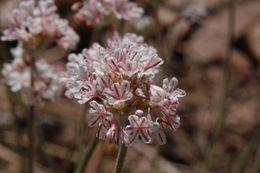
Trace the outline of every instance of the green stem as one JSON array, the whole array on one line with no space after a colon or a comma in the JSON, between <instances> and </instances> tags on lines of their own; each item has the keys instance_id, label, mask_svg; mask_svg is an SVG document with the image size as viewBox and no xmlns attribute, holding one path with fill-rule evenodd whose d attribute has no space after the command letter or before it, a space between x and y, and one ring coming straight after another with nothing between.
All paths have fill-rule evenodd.
<instances>
[{"instance_id":1,"label":"green stem","mask_svg":"<svg viewBox=\"0 0 260 173\"><path fill-rule=\"evenodd\" d=\"M87 106L84 105L84 108L80 118L79 127L79 131L78 146L78 161L80 161L82 159L84 151L85 138L86 126L85 116L87 111Z\"/></svg>"},{"instance_id":2,"label":"green stem","mask_svg":"<svg viewBox=\"0 0 260 173\"><path fill-rule=\"evenodd\" d=\"M29 109L30 109L29 112L29 157L28 170L29 168L28 172L31 173L35 172L34 171L34 147L35 149L34 143L34 139L35 133L34 135L35 118L34 114L35 112L35 108L32 104Z\"/></svg>"},{"instance_id":3,"label":"green stem","mask_svg":"<svg viewBox=\"0 0 260 173\"><path fill-rule=\"evenodd\" d=\"M34 103L30 103L31 105L29 107L29 133L28 131L29 139L29 156L28 171L29 173L33 173L34 171L34 166L35 148L34 140L35 136L35 107ZM31 83L32 97L35 97L33 96L34 92L34 80L35 66L34 68L35 63L35 59L32 55L31 57L30 67L31 73ZM34 99L36 98L32 98L32 100Z\"/></svg>"},{"instance_id":4,"label":"green stem","mask_svg":"<svg viewBox=\"0 0 260 173\"><path fill-rule=\"evenodd\" d=\"M257 154L256 157L255 165L253 173L259 173L260 171L260 149L259 149Z\"/></svg>"},{"instance_id":5,"label":"green stem","mask_svg":"<svg viewBox=\"0 0 260 173\"><path fill-rule=\"evenodd\" d=\"M128 148L123 144L120 148L118 154L115 168L114 173L121 173L123 168L124 162L126 157L127 151Z\"/></svg>"},{"instance_id":6,"label":"green stem","mask_svg":"<svg viewBox=\"0 0 260 173\"><path fill-rule=\"evenodd\" d=\"M94 139L93 139L91 144L89 146L84 156L82 157L77 166L75 173L84 173L84 171L94 151L98 143L98 137L97 139L94 135Z\"/></svg>"},{"instance_id":7,"label":"green stem","mask_svg":"<svg viewBox=\"0 0 260 173\"><path fill-rule=\"evenodd\" d=\"M100 159L96 173L103 173L104 172L105 158L105 157L101 157ZM101 143L101 152L103 156L104 156L105 152L105 144L103 143Z\"/></svg>"},{"instance_id":8,"label":"green stem","mask_svg":"<svg viewBox=\"0 0 260 173\"><path fill-rule=\"evenodd\" d=\"M28 151L28 163L27 168L28 173L34 173L34 166L35 148L35 124L35 106L34 99L35 101L34 84L36 70L35 67L35 61L36 61L33 50L25 43L22 44L24 50L23 57L24 62L31 66L30 67L30 75L31 81L30 85L31 89L31 99L30 97L32 103L29 103L28 109L28 136L29 140Z\"/></svg>"}]
</instances>

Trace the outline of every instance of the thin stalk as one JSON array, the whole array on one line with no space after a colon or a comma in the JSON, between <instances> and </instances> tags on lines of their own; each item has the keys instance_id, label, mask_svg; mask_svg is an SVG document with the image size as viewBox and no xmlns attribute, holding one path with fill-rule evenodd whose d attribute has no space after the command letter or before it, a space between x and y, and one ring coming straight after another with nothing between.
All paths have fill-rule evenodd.
<instances>
[{"instance_id":1,"label":"thin stalk","mask_svg":"<svg viewBox=\"0 0 260 173\"><path fill-rule=\"evenodd\" d=\"M35 107L34 103L30 103L29 110L29 130L28 134L29 138L29 155L28 172L30 173L34 173L34 166L35 148L35 142L34 144L35 138ZM35 66L35 60L33 56L31 56L30 68L31 72L31 83L32 97L33 97L34 91L34 75L35 69L34 64ZM34 98L32 98L33 101Z\"/></svg>"},{"instance_id":2,"label":"thin stalk","mask_svg":"<svg viewBox=\"0 0 260 173\"><path fill-rule=\"evenodd\" d=\"M98 139L95 135L94 137L91 144L89 145L88 149L87 149L85 154L79 162L75 171L75 173L84 173L84 171L94 151L98 143Z\"/></svg>"},{"instance_id":3,"label":"thin stalk","mask_svg":"<svg viewBox=\"0 0 260 173\"><path fill-rule=\"evenodd\" d=\"M257 129L256 129L253 136L252 137L251 141L247 146L245 149L245 150L236 164L233 168L231 172L232 173L240 173L244 172L244 170L247 165L251 160L252 159L254 154L257 153L257 148L259 144L260 140L260 134L259 136L260 130L260 128L259 128Z\"/></svg>"},{"instance_id":4,"label":"thin stalk","mask_svg":"<svg viewBox=\"0 0 260 173\"><path fill-rule=\"evenodd\" d=\"M79 127L79 131L78 146L78 161L80 161L82 159L84 151L85 143L86 126L85 116L87 111L87 107L88 106L84 105L84 108L80 118Z\"/></svg>"},{"instance_id":5,"label":"thin stalk","mask_svg":"<svg viewBox=\"0 0 260 173\"><path fill-rule=\"evenodd\" d=\"M257 155L256 154L256 159L253 173L259 173L260 171L260 150L259 148Z\"/></svg>"},{"instance_id":6,"label":"thin stalk","mask_svg":"<svg viewBox=\"0 0 260 173\"><path fill-rule=\"evenodd\" d=\"M224 63L223 79L222 88L222 94L220 98L219 104L217 111L217 120L215 129L215 133L213 139L213 143L215 143L218 139L220 135L223 125L224 119L224 115L227 102L227 98L229 90L229 85L231 77L231 70L230 66L233 55L233 48L234 36L235 16L235 0L229 0L228 10L229 14L229 24L228 29L229 27L227 41L228 42L228 46Z\"/></svg>"},{"instance_id":7,"label":"thin stalk","mask_svg":"<svg viewBox=\"0 0 260 173\"><path fill-rule=\"evenodd\" d=\"M103 173L104 172L104 168L105 162L106 161L104 155L105 157L105 144L103 143L101 143L101 155L103 155L103 157L101 157L98 165L98 169L97 169L96 173Z\"/></svg>"},{"instance_id":8,"label":"thin stalk","mask_svg":"<svg viewBox=\"0 0 260 173\"><path fill-rule=\"evenodd\" d=\"M259 173L260 157L260 150L259 146L260 142L260 127L256 127L256 128L249 144L247 144L243 152L235 165L232 170L231 173L240 173L245 172L245 170L248 164L252 161L253 155L257 154L256 155L255 158L255 171L254 171L251 172ZM255 94L255 102L258 102L260 95L260 88L258 88ZM260 110L260 106L255 109L255 117L257 117ZM260 79L260 69L258 72L257 70L256 77L258 79ZM258 87L260 84L260 80L257 81ZM251 169L253 170L253 168Z\"/></svg>"},{"instance_id":9,"label":"thin stalk","mask_svg":"<svg viewBox=\"0 0 260 173\"><path fill-rule=\"evenodd\" d=\"M121 173L123 168L124 162L126 157L127 151L128 148L123 144L122 145L119 150L117 157L116 165L114 171L114 173Z\"/></svg>"},{"instance_id":10,"label":"thin stalk","mask_svg":"<svg viewBox=\"0 0 260 173\"><path fill-rule=\"evenodd\" d=\"M228 5L228 27L227 42L228 44L226 52L226 57L224 61L223 68L222 82L221 89L221 93L218 104L217 103L216 114L217 119L215 124L213 137L212 142L212 147L207 160L207 166L206 170L209 170L214 162L216 149L216 144L220 136L221 132L222 131L225 118L225 110L227 102L227 99L229 91L229 85L231 77L231 70L230 66L233 55L233 46L234 38L235 18L235 0L229 0Z\"/></svg>"},{"instance_id":11,"label":"thin stalk","mask_svg":"<svg viewBox=\"0 0 260 173\"><path fill-rule=\"evenodd\" d=\"M34 117L35 111L35 106L31 105L29 109L29 135L28 133L29 137L29 156L28 171L29 173L33 173L34 171L34 159L35 153L34 155L35 150L34 139L35 135L34 131L35 123L35 115Z\"/></svg>"}]
</instances>

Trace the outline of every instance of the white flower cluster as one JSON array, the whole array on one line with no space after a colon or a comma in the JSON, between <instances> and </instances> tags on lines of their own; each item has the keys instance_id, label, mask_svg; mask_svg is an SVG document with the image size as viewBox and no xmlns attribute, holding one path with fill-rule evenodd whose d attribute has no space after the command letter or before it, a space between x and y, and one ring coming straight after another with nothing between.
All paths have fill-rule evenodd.
<instances>
[{"instance_id":1,"label":"white flower cluster","mask_svg":"<svg viewBox=\"0 0 260 173\"><path fill-rule=\"evenodd\" d=\"M203 3L198 3L196 4L191 4L184 7L181 12L182 16L188 20L192 23L200 23L206 18L208 14L208 10L207 6Z\"/></svg>"},{"instance_id":2,"label":"white flower cluster","mask_svg":"<svg viewBox=\"0 0 260 173\"><path fill-rule=\"evenodd\" d=\"M29 65L24 62L23 55L23 50L20 45L11 51L14 57L13 62L4 64L2 71L3 81L10 87L12 92L23 91L29 91L35 97L39 100L45 99L49 100L53 100L57 98L57 96L61 95L62 91L62 84L59 79L60 72L56 70L45 61L41 60L36 61L34 65L35 71L33 89L31 89L31 70Z\"/></svg>"},{"instance_id":3,"label":"white flower cluster","mask_svg":"<svg viewBox=\"0 0 260 173\"><path fill-rule=\"evenodd\" d=\"M26 42L30 44L39 44L36 42L44 43L55 42L65 50L74 49L79 40L79 36L75 32L68 24L68 21L60 18L56 12L57 8L55 5L53 0L46 0L40 1L36 5L34 0L25 0L20 3L18 8L12 11L10 19L10 27L3 31L2 41L19 41Z\"/></svg>"},{"instance_id":4,"label":"white flower cluster","mask_svg":"<svg viewBox=\"0 0 260 173\"><path fill-rule=\"evenodd\" d=\"M160 144L165 144L166 138L162 128L169 128L175 130L180 124L180 119L176 112L180 97L185 97L185 92L180 89L176 89L177 82L177 78L167 79L163 79L163 88L153 84L153 80L158 71L159 67L164 61L157 55L157 51L143 42L143 38L134 34L127 33L122 39L116 32L112 38L107 41L107 46L103 47L96 43L89 49L85 49L79 54L70 54L67 66L67 71L63 79L67 87L66 95L82 104L89 103L90 107L88 123L90 127L97 126L98 130L97 136L101 139L106 139L114 142L119 145L124 144L130 145L141 141L145 143L150 143L157 140Z\"/></svg>"},{"instance_id":5,"label":"white flower cluster","mask_svg":"<svg viewBox=\"0 0 260 173\"><path fill-rule=\"evenodd\" d=\"M95 23L100 23L105 16L112 15L112 14L118 19L131 20L140 18L143 14L143 9L137 6L137 4L128 0L88 0L82 3L78 3L74 4L73 8L76 12L77 10L76 16L78 19L83 20L89 25Z\"/></svg>"}]
</instances>

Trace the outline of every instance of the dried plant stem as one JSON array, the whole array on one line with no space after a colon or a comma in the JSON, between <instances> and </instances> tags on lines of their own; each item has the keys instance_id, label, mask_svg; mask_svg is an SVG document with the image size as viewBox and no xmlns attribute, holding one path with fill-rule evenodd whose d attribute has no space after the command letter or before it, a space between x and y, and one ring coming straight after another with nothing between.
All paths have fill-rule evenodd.
<instances>
[{"instance_id":1,"label":"dried plant stem","mask_svg":"<svg viewBox=\"0 0 260 173\"><path fill-rule=\"evenodd\" d=\"M226 57L224 61L223 68L222 82L221 89L221 94L218 103L217 102L216 115L217 119L215 124L213 137L212 142L212 147L208 157L207 164L207 170L209 170L214 162L216 149L216 144L218 140L222 130L224 122L225 116L225 110L227 102L227 95L229 91L229 84L231 76L231 70L230 66L233 55L233 46L234 38L235 18L235 0L229 0L228 5L228 27L227 42L228 44L226 53Z\"/></svg>"},{"instance_id":2,"label":"dried plant stem","mask_svg":"<svg viewBox=\"0 0 260 173\"><path fill-rule=\"evenodd\" d=\"M236 163L231 172L232 173L240 173L245 172L245 170L247 166L248 163L249 165L254 155L255 154L256 154L255 158L255 168L252 168L252 170L255 169L255 171L251 171L257 173L258 173L260 168L260 147L259 149L260 141L260 127L256 127L255 131L254 129L254 133L252 136L251 140L246 146L243 153L242 152L241 156ZM258 102L260 95L260 88L258 88L255 94L255 101ZM255 117L257 117L260 110L260 107L256 107L255 112ZM256 73L256 78L259 79L260 75L259 75L260 73ZM260 80L257 81L258 87L260 84ZM258 72L260 72L259 70Z\"/></svg>"},{"instance_id":3,"label":"dried plant stem","mask_svg":"<svg viewBox=\"0 0 260 173\"><path fill-rule=\"evenodd\" d=\"M123 168L124 162L126 157L127 151L128 148L123 144L122 145L119 149L117 158L116 165L114 171L114 173L121 173Z\"/></svg>"},{"instance_id":4,"label":"dried plant stem","mask_svg":"<svg viewBox=\"0 0 260 173\"><path fill-rule=\"evenodd\" d=\"M231 66L230 68L232 58L233 56L233 47L234 37L235 17L235 0L229 0L228 11L229 12L228 17L229 18L228 21L229 25L228 26L228 34L227 39L228 45L226 53L226 57L224 61L224 67L223 75L222 79L223 79L222 83L221 94L217 109L217 120L215 128L215 131L213 139L213 143L215 143L218 139L223 126L225 110L227 102L227 94L229 91L229 85L231 77Z\"/></svg>"},{"instance_id":5,"label":"dried plant stem","mask_svg":"<svg viewBox=\"0 0 260 173\"><path fill-rule=\"evenodd\" d=\"M257 154L256 158L255 165L253 173L259 173L260 171L260 150L259 148Z\"/></svg>"},{"instance_id":6,"label":"dried plant stem","mask_svg":"<svg viewBox=\"0 0 260 173\"><path fill-rule=\"evenodd\" d=\"M260 130L260 128L259 128L255 130L254 135L253 135L250 143L248 144L243 153L236 164L233 168L231 172L232 173L240 173L244 172L244 170L247 164L253 156L254 153L257 153L257 148L259 144L260 140L260 134L259 136Z\"/></svg>"},{"instance_id":7,"label":"dried plant stem","mask_svg":"<svg viewBox=\"0 0 260 173\"><path fill-rule=\"evenodd\" d=\"M78 163L77 167L75 171L75 173L84 173L84 171L94 151L98 143L98 137L97 139L95 135L91 143L88 147L88 149L87 149L85 154L84 155Z\"/></svg>"}]
</instances>

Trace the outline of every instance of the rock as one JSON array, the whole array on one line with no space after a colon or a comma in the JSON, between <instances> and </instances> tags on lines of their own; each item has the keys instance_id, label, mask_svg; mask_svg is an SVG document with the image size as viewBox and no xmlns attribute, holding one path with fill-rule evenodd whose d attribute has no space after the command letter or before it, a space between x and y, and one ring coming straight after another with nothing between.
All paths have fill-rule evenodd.
<instances>
[{"instance_id":1,"label":"rock","mask_svg":"<svg viewBox=\"0 0 260 173\"><path fill-rule=\"evenodd\" d=\"M192 0L188 1L191 2L188 4L196 4L204 2L202 3L205 4L209 9L213 9L219 7L223 2L224 1L216 0L202 0L204 1L198 0ZM185 3L186 5L185 1L181 0L167 0L165 3L170 6L174 7L175 8L181 8Z\"/></svg>"},{"instance_id":2,"label":"rock","mask_svg":"<svg viewBox=\"0 0 260 173\"><path fill-rule=\"evenodd\" d=\"M246 36L246 40L248 44L248 46L250 50L255 57L256 59L257 57L257 61L260 61L260 20L258 20L256 24L253 26L251 28L247 33Z\"/></svg>"},{"instance_id":3,"label":"rock","mask_svg":"<svg viewBox=\"0 0 260 173\"><path fill-rule=\"evenodd\" d=\"M249 61L249 57L248 57L240 52L238 51L234 51L233 54L233 58L231 60L231 72L232 78L236 84L237 83L243 82L249 79L250 76L252 71L252 66L250 62Z\"/></svg>"},{"instance_id":4,"label":"rock","mask_svg":"<svg viewBox=\"0 0 260 173\"><path fill-rule=\"evenodd\" d=\"M169 32L169 36L168 40L169 38L168 44L173 48L174 48L178 45L185 34L189 31L190 27L190 23L188 21L184 20L180 20L180 21L175 24L177 25L174 25L174 26L170 28Z\"/></svg>"},{"instance_id":5,"label":"rock","mask_svg":"<svg viewBox=\"0 0 260 173\"><path fill-rule=\"evenodd\" d=\"M178 14L175 12L169 9L164 7L159 7L161 8L158 8L157 12L157 16L159 21L162 26L169 26L175 23L179 18Z\"/></svg>"},{"instance_id":6,"label":"rock","mask_svg":"<svg viewBox=\"0 0 260 173\"><path fill-rule=\"evenodd\" d=\"M216 0L202 0L204 1L198 0L193 0L191 1L195 3L199 3L203 2L209 9L213 9L219 7L223 2L224 1Z\"/></svg>"},{"instance_id":7,"label":"rock","mask_svg":"<svg viewBox=\"0 0 260 173\"><path fill-rule=\"evenodd\" d=\"M236 102L230 105L228 109L225 125L228 129L233 129L231 130L241 134L246 134L251 131L255 129L254 128L259 121L258 122L259 118L256 116L258 115L256 112L257 107L257 103L255 99L253 99L246 101L242 101Z\"/></svg>"},{"instance_id":8,"label":"rock","mask_svg":"<svg viewBox=\"0 0 260 173\"><path fill-rule=\"evenodd\" d=\"M206 64L218 60L223 60L227 47L228 20L228 15L226 7L225 9L215 16L204 22L203 28L199 30L186 45L185 49L185 53L190 60L196 63L201 64ZM236 11L237 11L235 19L236 19L235 24L235 39L242 35L245 30L251 22L255 20L260 14L259 5L260 7L260 1L246 1L248 2L241 3L236 5Z\"/></svg>"},{"instance_id":9,"label":"rock","mask_svg":"<svg viewBox=\"0 0 260 173\"><path fill-rule=\"evenodd\" d=\"M177 8L181 7L183 4L183 0L167 0L165 3L170 6Z\"/></svg>"}]
</instances>

